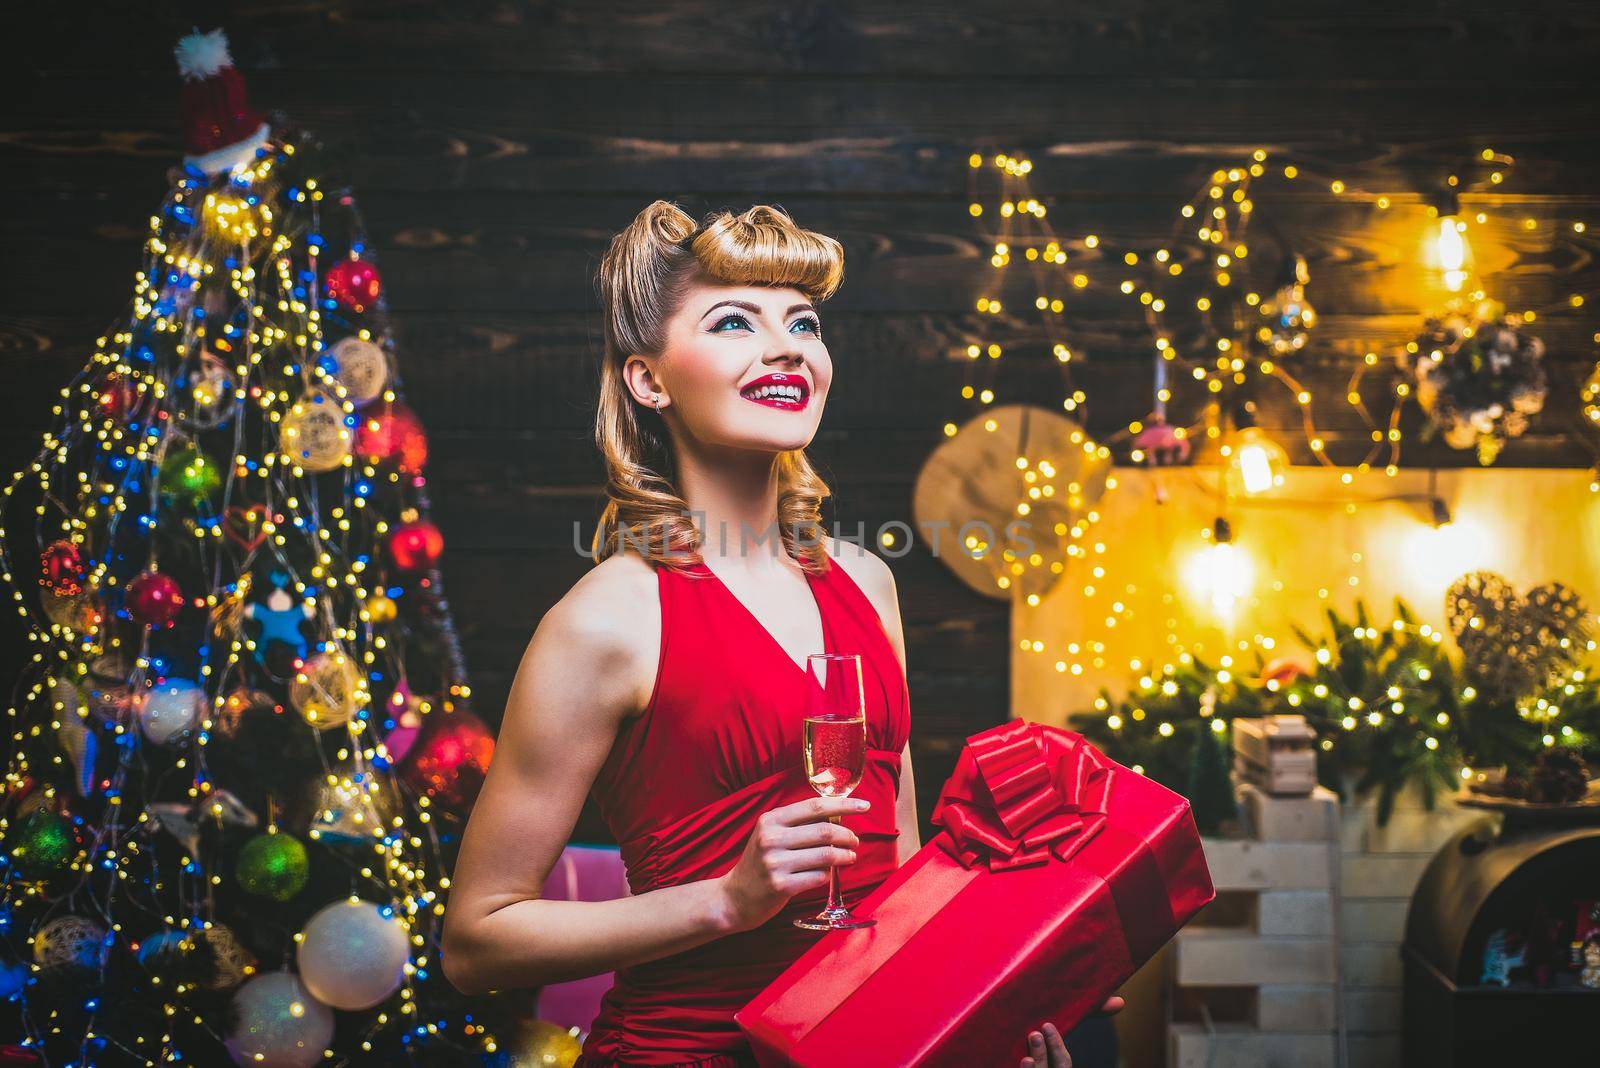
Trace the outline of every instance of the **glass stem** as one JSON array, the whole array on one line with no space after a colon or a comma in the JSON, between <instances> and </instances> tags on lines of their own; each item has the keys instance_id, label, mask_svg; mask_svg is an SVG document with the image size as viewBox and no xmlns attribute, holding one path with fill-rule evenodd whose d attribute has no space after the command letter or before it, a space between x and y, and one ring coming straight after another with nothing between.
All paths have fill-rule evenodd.
<instances>
[{"instance_id":1,"label":"glass stem","mask_svg":"<svg viewBox=\"0 0 1600 1068\"><path fill-rule=\"evenodd\" d=\"M842 904L839 895L838 887L837 864L829 863L829 889L826 909L830 912L840 908ZM841 821L839 817L829 817L830 822L837 824Z\"/></svg>"}]
</instances>

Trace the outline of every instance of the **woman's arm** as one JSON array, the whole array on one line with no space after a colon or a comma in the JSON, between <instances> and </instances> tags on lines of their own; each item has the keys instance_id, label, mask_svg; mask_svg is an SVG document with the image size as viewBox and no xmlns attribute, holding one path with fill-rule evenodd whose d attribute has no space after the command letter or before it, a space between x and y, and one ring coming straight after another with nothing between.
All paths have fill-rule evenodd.
<instances>
[{"instance_id":1,"label":"woman's arm","mask_svg":"<svg viewBox=\"0 0 1600 1068\"><path fill-rule=\"evenodd\" d=\"M464 993L540 985L602 973L692 948L736 929L719 879L696 881L606 902L542 900L543 885L565 846L585 798L626 715L642 707L653 684L660 631L659 612L640 608L655 603L653 574L641 560L622 558L599 566L543 617L525 652L513 682L493 760L469 819L449 892L440 962L449 981Z\"/></svg>"}]
</instances>

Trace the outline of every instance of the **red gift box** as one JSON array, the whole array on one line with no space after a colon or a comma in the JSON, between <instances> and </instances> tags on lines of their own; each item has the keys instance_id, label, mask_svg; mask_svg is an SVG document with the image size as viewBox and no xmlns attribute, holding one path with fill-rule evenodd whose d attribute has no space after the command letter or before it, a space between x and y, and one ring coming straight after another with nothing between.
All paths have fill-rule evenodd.
<instances>
[{"instance_id":1,"label":"red gift box","mask_svg":"<svg viewBox=\"0 0 1600 1068\"><path fill-rule=\"evenodd\" d=\"M736 1015L761 1065L812 1068L849 1064L868 1068L1015 1065L1027 1054L1026 1035L1048 1021L1066 1032L1095 1010L1215 895L1187 800L1106 757L1076 733L1018 719L970 737L931 817L944 830L851 909L878 922L871 927L827 933Z\"/></svg>"}]
</instances>

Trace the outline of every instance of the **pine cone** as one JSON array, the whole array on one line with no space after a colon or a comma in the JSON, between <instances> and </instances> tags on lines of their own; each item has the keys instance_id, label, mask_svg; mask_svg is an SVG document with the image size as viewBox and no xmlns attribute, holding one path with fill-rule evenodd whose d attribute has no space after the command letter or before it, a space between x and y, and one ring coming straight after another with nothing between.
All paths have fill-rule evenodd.
<instances>
[{"instance_id":1,"label":"pine cone","mask_svg":"<svg viewBox=\"0 0 1600 1068\"><path fill-rule=\"evenodd\" d=\"M1529 777L1527 799L1536 803L1570 803L1581 800L1587 792L1589 778L1586 763L1576 751L1565 747L1550 747L1540 752Z\"/></svg>"}]
</instances>

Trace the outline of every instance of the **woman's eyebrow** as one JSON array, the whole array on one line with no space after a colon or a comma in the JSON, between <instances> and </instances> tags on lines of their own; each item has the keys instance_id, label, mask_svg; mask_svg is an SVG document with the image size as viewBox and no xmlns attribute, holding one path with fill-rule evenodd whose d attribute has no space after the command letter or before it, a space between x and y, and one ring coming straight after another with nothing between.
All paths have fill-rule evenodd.
<instances>
[{"instance_id":1,"label":"woman's eyebrow","mask_svg":"<svg viewBox=\"0 0 1600 1068\"><path fill-rule=\"evenodd\" d=\"M713 305L702 314L702 319L720 307L727 306L737 307L755 314L760 314L761 308L753 303L735 299L727 299ZM810 303L801 303L790 307L785 313L786 317L800 311L816 311Z\"/></svg>"}]
</instances>

